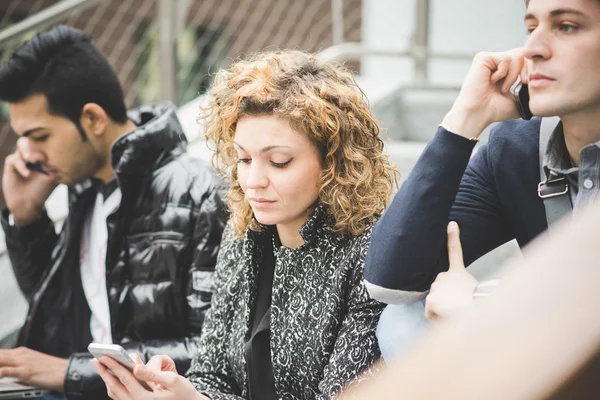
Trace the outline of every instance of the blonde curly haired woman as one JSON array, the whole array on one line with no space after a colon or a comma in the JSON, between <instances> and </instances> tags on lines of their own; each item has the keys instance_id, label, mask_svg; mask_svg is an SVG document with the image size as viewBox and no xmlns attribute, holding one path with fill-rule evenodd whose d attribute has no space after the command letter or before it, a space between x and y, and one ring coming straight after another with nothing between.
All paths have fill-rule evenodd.
<instances>
[{"instance_id":1,"label":"blonde curly haired woman","mask_svg":"<svg viewBox=\"0 0 600 400\"><path fill-rule=\"evenodd\" d=\"M368 373L370 367L380 356L374 332L383 306L369 297L362 280L364 262L374 223L386 206L397 180L397 173L384 153L380 130L371 113L367 102L350 72L340 65L319 61L315 56L297 51L260 53L217 74L210 104L203 116L208 141L215 149L213 164L231 183L228 197L233 237L224 240L218 259L212 307L204 324L198 355L187 374L187 380L177 375L172 360L158 355L147 366L137 365L133 375L112 360L104 358L94 363L108 386L109 395L114 399L324 399L333 397L355 379ZM152 391L143 388L135 378L151 383Z\"/></svg>"}]
</instances>

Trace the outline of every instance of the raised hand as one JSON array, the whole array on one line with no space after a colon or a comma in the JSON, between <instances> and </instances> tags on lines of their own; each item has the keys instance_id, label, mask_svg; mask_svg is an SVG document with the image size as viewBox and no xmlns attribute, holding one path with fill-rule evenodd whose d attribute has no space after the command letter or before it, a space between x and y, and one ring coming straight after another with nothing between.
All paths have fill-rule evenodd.
<instances>
[{"instance_id":1,"label":"raised hand","mask_svg":"<svg viewBox=\"0 0 600 400\"><path fill-rule=\"evenodd\" d=\"M7 206L14 219L15 225L26 225L36 220L41 213L45 202L58 184L52 175L48 175L37 171L32 171L27 167L26 162L43 162L43 156L39 153L30 151L27 138L20 138L17 143L17 150L5 159L2 181L2 187Z\"/></svg>"},{"instance_id":2,"label":"raised hand","mask_svg":"<svg viewBox=\"0 0 600 400\"><path fill-rule=\"evenodd\" d=\"M469 138L477 138L489 124L519 117L514 96L510 90L520 76L522 83L528 83L528 73L522 49L515 49L510 51L494 53L483 52L476 55L464 81L459 94L451 110L443 120L442 125L448 130L456 134Z\"/></svg>"},{"instance_id":3,"label":"raised hand","mask_svg":"<svg viewBox=\"0 0 600 400\"><path fill-rule=\"evenodd\" d=\"M473 292L478 282L467 270L464 264L458 224L455 222L450 222L447 229L448 241L449 271L439 273L431 287L430 292L426 299L425 313L427 318L432 322L444 318L470 306L473 304Z\"/></svg>"}]
</instances>

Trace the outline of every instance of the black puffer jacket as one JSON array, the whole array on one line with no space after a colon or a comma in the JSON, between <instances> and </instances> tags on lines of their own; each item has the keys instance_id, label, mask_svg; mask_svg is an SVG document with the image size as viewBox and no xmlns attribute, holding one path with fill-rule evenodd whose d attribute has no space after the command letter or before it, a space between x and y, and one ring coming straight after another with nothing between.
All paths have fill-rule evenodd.
<instances>
[{"instance_id":1,"label":"black puffer jacket","mask_svg":"<svg viewBox=\"0 0 600 400\"><path fill-rule=\"evenodd\" d=\"M172 105L140 108L129 115L140 128L116 141L112 149L113 166L122 194L120 208L107 219L108 238L106 261L106 282L109 302L113 341L147 359L155 354L167 354L177 362L179 370L185 371L197 351L197 342L211 298L211 287L216 259L225 222L218 181L208 166L186 154L186 143ZM81 285L79 251L84 218L96 198L96 191L89 182L69 189L69 215L60 234L56 234L52 222L46 215L31 225L23 227L8 226L6 210L2 219L9 254L19 286L29 301L30 309L25 323L20 333L19 344L48 354L70 358L65 383L66 396L88 399L106 398L106 388L90 364L91 356L86 349L91 339L90 326L90 311Z\"/></svg>"}]
</instances>

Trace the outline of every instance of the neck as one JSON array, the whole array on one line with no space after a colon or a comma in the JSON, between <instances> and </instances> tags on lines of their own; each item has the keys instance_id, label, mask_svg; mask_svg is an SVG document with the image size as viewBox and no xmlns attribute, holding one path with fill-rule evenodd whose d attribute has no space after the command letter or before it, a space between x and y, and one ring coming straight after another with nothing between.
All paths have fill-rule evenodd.
<instances>
[{"instance_id":1,"label":"neck","mask_svg":"<svg viewBox=\"0 0 600 400\"><path fill-rule=\"evenodd\" d=\"M584 113L576 115L572 114L561 118L566 146L572 161L577 166L579 166L580 156L580 152L582 148L590 144L600 141L600 118L598 113Z\"/></svg>"},{"instance_id":2,"label":"neck","mask_svg":"<svg viewBox=\"0 0 600 400\"><path fill-rule=\"evenodd\" d=\"M296 248L301 246L305 243L300 233L300 229L307 219L304 219L299 221L295 221L291 223L283 224L277 224L276 226L280 241L282 245L288 248Z\"/></svg>"},{"instance_id":3,"label":"neck","mask_svg":"<svg viewBox=\"0 0 600 400\"><path fill-rule=\"evenodd\" d=\"M116 140L136 129L136 125L132 121L128 120L125 124L119 125L114 125L114 127L106 132L106 143L103 150L106 155L105 160L102 166L97 172L94 177L99 179L106 183L114 176L114 172L112 168L112 146Z\"/></svg>"}]
</instances>

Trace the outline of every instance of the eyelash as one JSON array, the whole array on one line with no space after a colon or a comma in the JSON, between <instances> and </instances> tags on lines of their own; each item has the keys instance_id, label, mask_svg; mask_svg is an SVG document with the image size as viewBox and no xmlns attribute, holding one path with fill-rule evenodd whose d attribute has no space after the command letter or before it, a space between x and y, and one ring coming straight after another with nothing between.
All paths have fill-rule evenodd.
<instances>
[{"instance_id":1,"label":"eyelash","mask_svg":"<svg viewBox=\"0 0 600 400\"><path fill-rule=\"evenodd\" d=\"M290 160L283 163L270 162L273 167L278 168L284 168L290 164L293 159L290 159ZM251 159L249 158L239 158L241 159L237 159L236 163L239 164L247 164L251 162Z\"/></svg>"},{"instance_id":2,"label":"eyelash","mask_svg":"<svg viewBox=\"0 0 600 400\"><path fill-rule=\"evenodd\" d=\"M31 139L35 142L44 142L47 138L49 136L45 135L43 136L33 138Z\"/></svg>"},{"instance_id":3,"label":"eyelash","mask_svg":"<svg viewBox=\"0 0 600 400\"><path fill-rule=\"evenodd\" d=\"M581 28L577 25L569 23L559 23L558 25L557 23L557 28L565 33L572 33L580 29ZM527 28L527 33L530 34L537 28L535 26ZM572 29L569 31L565 30L567 29Z\"/></svg>"},{"instance_id":4,"label":"eyelash","mask_svg":"<svg viewBox=\"0 0 600 400\"><path fill-rule=\"evenodd\" d=\"M579 28L579 26L572 24L563 23L559 25L559 29L566 33L571 33L578 30ZM566 29L572 29L568 31Z\"/></svg>"}]
</instances>

